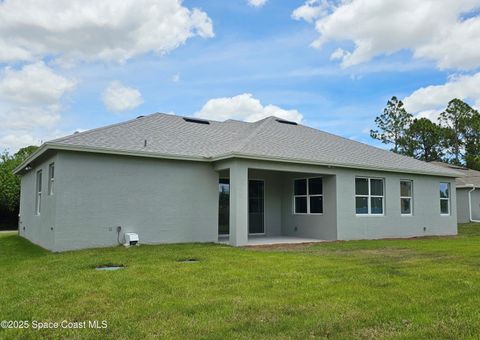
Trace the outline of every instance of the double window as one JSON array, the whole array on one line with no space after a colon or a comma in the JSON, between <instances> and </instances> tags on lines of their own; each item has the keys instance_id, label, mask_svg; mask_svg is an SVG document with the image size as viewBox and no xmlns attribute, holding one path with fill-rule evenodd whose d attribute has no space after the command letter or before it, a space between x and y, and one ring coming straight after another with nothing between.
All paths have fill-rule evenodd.
<instances>
[{"instance_id":1,"label":"double window","mask_svg":"<svg viewBox=\"0 0 480 340\"><path fill-rule=\"evenodd\" d=\"M35 213L38 215L40 215L41 208L42 188L42 170L38 170L36 174L36 192L35 209Z\"/></svg>"},{"instance_id":2,"label":"double window","mask_svg":"<svg viewBox=\"0 0 480 340\"><path fill-rule=\"evenodd\" d=\"M400 183L400 199L401 215L407 216L413 214L413 181L409 180L401 180Z\"/></svg>"},{"instance_id":3,"label":"double window","mask_svg":"<svg viewBox=\"0 0 480 340\"><path fill-rule=\"evenodd\" d=\"M312 178L298 179L294 180L294 214L323 214L323 182L321 177Z\"/></svg>"},{"instance_id":4,"label":"double window","mask_svg":"<svg viewBox=\"0 0 480 340\"><path fill-rule=\"evenodd\" d=\"M55 168L54 167L54 163L52 163L49 165L48 190L48 195L53 195L54 193L54 172Z\"/></svg>"},{"instance_id":5,"label":"double window","mask_svg":"<svg viewBox=\"0 0 480 340\"><path fill-rule=\"evenodd\" d=\"M440 196L440 209L441 215L449 215L450 213L450 185L449 183L445 183L441 182L439 186Z\"/></svg>"},{"instance_id":6,"label":"double window","mask_svg":"<svg viewBox=\"0 0 480 340\"><path fill-rule=\"evenodd\" d=\"M355 190L356 212L357 215L383 215L384 211L384 180L380 178L371 178L357 177L355 180Z\"/></svg>"}]
</instances>

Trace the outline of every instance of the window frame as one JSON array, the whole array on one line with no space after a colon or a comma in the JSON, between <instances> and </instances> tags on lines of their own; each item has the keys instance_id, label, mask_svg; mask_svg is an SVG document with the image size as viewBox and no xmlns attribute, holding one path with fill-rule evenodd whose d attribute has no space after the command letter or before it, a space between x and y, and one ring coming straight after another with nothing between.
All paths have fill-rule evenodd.
<instances>
[{"instance_id":1,"label":"window frame","mask_svg":"<svg viewBox=\"0 0 480 340\"><path fill-rule=\"evenodd\" d=\"M41 169L36 172L35 189L35 215L39 216L41 214L41 210L42 190L43 190L42 185L43 178L42 169Z\"/></svg>"},{"instance_id":2,"label":"window frame","mask_svg":"<svg viewBox=\"0 0 480 340\"><path fill-rule=\"evenodd\" d=\"M320 216L324 214L324 185L323 187L324 182L323 181L324 177L322 176L313 176L309 177L305 177L295 178L293 180L293 215L320 215ZM311 179L321 179L322 183L322 194L309 194L309 180ZM311 213L310 210L310 197L322 197L322 213ZM296 210L296 198L299 197L305 197L307 201L307 212L305 213L301 212L297 213ZM305 180L306 182L306 194L304 195L295 195L295 181L297 181L298 180Z\"/></svg>"},{"instance_id":3,"label":"window frame","mask_svg":"<svg viewBox=\"0 0 480 340\"><path fill-rule=\"evenodd\" d=\"M449 182L439 182L439 194L440 212L440 216L451 216L451 204L450 200L451 196L451 186ZM441 197L440 192L440 187L442 184L446 184L447 186L448 197L445 198ZM442 200L447 201L447 203L448 213L442 213L441 208L441 202Z\"/></svg>"},{"instance_id":4,"label":"window frame","mask_svg":"<svg viewBox=\"0 0 480 340\"><path fill-rule=\"evenodd\" d=\"M53 162L49 164L48 179L48 196L50 196L54 195L55 174L55 163Z\"/></svg>"},{"instance_id":5,"label":"window frame","mask_svg":"<svg viewBox=\"0 0 480 340\"><path fill-rule=\"evenodd\" d=\"M360 217L365 216L385 216L385 191L386 186L385 182L385 178L377 177L355 176L355 180L358 179L366 179L368 183L368 195L360 195L362 194L357 195L356 190L356 183L354 180L354 203L355 215ZM382 189L383 195L371 195L371 180L382 180ZM371 198L382 198L382 213L380 214L371 212ZM357 209L356 202L357 197L367 198L367 213L363 214L361 213L357 213Z\"/></svg>"},{"instance_id":6,"label":"window frame","mask_svg":"<svg viewBox=\"0 0 480 340\"><path fill-rule=\"evenodd\" d=\"M413 180L407 179L401 179L400 182L400 212L401 216L413 216L414 212L414 206L413 208L414 200L414 187ZM402 196L401 189L401 183L403 182L409 182L410 184L410 195L412 196ZM402 213L402 207L401 205L402 199L409 199L410 201L410 213Z\"/></svg>"}]
</instances>

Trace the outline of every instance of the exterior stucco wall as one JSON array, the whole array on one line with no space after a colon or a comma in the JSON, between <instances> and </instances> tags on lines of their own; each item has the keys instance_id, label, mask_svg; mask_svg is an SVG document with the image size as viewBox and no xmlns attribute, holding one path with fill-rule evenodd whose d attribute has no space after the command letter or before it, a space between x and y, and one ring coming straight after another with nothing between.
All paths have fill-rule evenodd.
<instances>
[{"instance_id":1,"label":"exterior stucco wall","mask_svg":"<svg viewBox=\"0 0 480 340\"><path fill-rule=\"evenodd\" d=\"M292 174L290 173L284 176L284 181L282 201L282 229L284 235L308 238L313 238L327 240L337 240L336 219L337 210L336 205L336 177L333 175L311 174L298 173ZM323 214L294 214L293 199L294 179L309 177L323 177Z\"/></svg>"},{"instance_id":2,"label":"exterior stucco wall","mask_svg":"<svg viewBox=\"0 0 480 340\"><path fill-rule=\"evenodd\" d=\"M461 188L457 190L457 219L458 223L467 223L470 221L469 210L469 201L468 192L470 189ZM480 208L478 204L479 202L478 200L476 205L472 205L472 208L476 207L478 209L473 209L473 210L472 213L477 212L477 215L480 215ZM472 203L475 201L472 195Z\"/></svg>"},{"instance_id":3,"label":"exterior stucco wall","mask_svg":"<svg viewBox=\"0 0 480 340\"><path fill-rule=\"evenodd\" d=\"M279 235L334 240L336 239L336 213L335 170L328 167L276 162L245 160L232 160L217 162L214 166L217 171L223 171L235 165L249 169L249 179L265 179L266 201L265 211L266 231L267 236L275 236ZM293 215L293 180L297 178L324 176L324 215ZM272 211L280 208L280 213ZM240 213L247 213L245 204L245 211Z\"/></svg>"},{"instance_id":4,"label":"exterior stucco wall","mask_svg":"<svg viewBox=\"0 0 480 340\"><path fill-rule=\"evenodd\" d=\"M252 169L261 169L265 171L283 172L282 187L282 234L303 237L313 237L323 239L336 239L340 240L363 239L394 238L434 235L457 235L455 182L453 178L411 174L406 174L320 166L278 162L247 160L237 160L242 166ZM293 215L292 211L293 189L293 178L297 178L303 174L312 176L320 174L325 177L324 202L324 214L320 216L298 215ZM385 179L385 212L383 216L355 216L355 176L366 177L377 177ZM400 179L408 179L413 180L413 207L414 211L413 216L401 216L400 211ZM450 216L440 216L439 187L439 182L449 182L451 187L450 210ZM217 170L228 168L230 161L222 161L214 165ZM291 234L290 233L296 226L298 232Z\"/></svg>"},{"instance_id":5,"label":"exterior stucco wall","mask_svg":"<svg viewBox=\"0 0 480 340\"><path fill-rule=\"evenodd\" d=\"M363 239L396 238L432 235L457 235L456 195L454 178L446 178L407 174L402 174L346 169L337 169L337 204L338 218L337 222L338 236L339 240ZM368 177L377 177L385 179L385 205L384 216L356 216L355 211L355 176ZM400 179L413 180L413 216L402 216L400 212ZM449 182L451 187L450 210L450 216L441 216L439 198L439 182Z\"/></svg>"},{"instance_id":6,"label":"exterior stucco wall","mask_svg":"<svg viewBox=\"0 0 480 340\"><path fill-rule=\"evenodd\" d=\"M457 233L456 193L454 179L430 176L379 172L289 163L246 160L239 159L215 163L165 160L76 152L59 151L56 155L40 163L22 177L20 217L20 234L45 248L57 251L117 245L117 226L122 226L121 241L125 232L138 232L141 243L216 242L218 238L218 184L219 172L233 165L235 179L231 179L232 205L237 208L231 219L238 227L247 225L247 179L263 179L265 183L265 230L267 236L293 236L332 240L366 239L431 235L451 235ZM356 176L385 178L385 216L355 216L355 180ZM320 176L324 177L324 213L320 215L294 215L293 210L293 182L295 178ZM414 180L413 216L400 216L400 179ZM439 182L449 182L451 186L451 216L440 216ZM35 216L35 175L40 167L43 172L42 210L40 216ZM55 195L47 196L48 165L55 161ZM237 239L247 240L246 227L235 229ZM480 189L473 205L480 207Z\"/></svg>"},{"instance_id":7,"label":"exterior stucco wall","mask_svg":"<svg viewBox=\"0 0 480 340\"><path fill-rule=\"evenodd\" d=\"M480 220L480 189L477 189L471 193L472 214L472 218L475 220Z\"/></svg>"},{"instance_id":8,"label":"exterior stucco wall","mask_svg":"<svg viewBox=\"0 0 480 340\"><path fill-rule=\"evenodd\" d=\"M21 177L21 187L19 221L19 234L34 243L48 249L53 249L54 245L54 235L56 227L56 192L52 195L48 195L48 183L49 165L54 162L56 169L57 161L57 157L53 156L32 167L33 168ZM42 185L41 208L39 216L36 213L36 178L38 170L42 170Z\"/></svg>"},{"instance_id":9,"label":"exterior stucco wall","mask_svg":"<svg viewBox=\"0 0 480 340\"><path fill-rule=\"evenodd\" d=\"M259 179L264 181L265 185L265 236L293 236L309 238L315 238L332 240L336 239L336 208L335 177L331 175L326 175L306 173L297 173L273 171L254 169L249 169L249 179ZM324 214L320 215L306 215L294 214L293 209L293 187L294 179L298 178L317 177L319 176L323 177L324 197Z\"/></svg>"},{"instance_id":10,"label":"exterior stucco wall","mask_svg":"<svg viewBox=\"0 0 480 340\"><path fill-rule=\"evenodd\" d=\"M207 163L176 161L86 153L60 152L58 155L57 226L55 234L55 251L92 247L112 246L117 244L117 225L123 228L119 239L123 242L123 232L138 232L141 243L208 242L217 241L218 229L218 173Z\"/></svg>"}]
</instances>

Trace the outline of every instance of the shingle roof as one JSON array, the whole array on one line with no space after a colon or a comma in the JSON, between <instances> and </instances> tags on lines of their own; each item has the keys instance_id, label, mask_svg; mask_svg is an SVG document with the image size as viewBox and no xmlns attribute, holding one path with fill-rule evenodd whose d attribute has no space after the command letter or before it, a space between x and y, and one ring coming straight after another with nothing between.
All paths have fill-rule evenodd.
<instances>
[{"instance_id":1,"label":"shingle roof","mask_svg":"<svg viewBox=\"0 0 480 340\"><path fill-rule=\"evenodd\" d=\"M157 113L125 122L63 137L46 143L51 148L59 147L86 148L128 152L156 154L160 157L195 158L213 161L219 159L236 156L338 166L355 168L376 169L397 172L409 172L440 175L455 177L457 175L454 170L410 158L302 125L282 124L277 117L269 117L253 123L230 120L222 122L209 120L209 124L198 124L184 121L183 117L167 114Z\"/></svg>"},{"instance_id":2,"label":"shingle roof","mask_svg":"<svg viewBox=\"0 0 480 340\"><path fill-rule=\"evenodd\" d=\"M447 168L452 169L460 173L463 176L456 178L456 184L457 188L470 187L474 186L480 188L480 171L478 171L464 167L454 165L441 162L432 162L433 164Z\"/></svg>"}]
</instances>

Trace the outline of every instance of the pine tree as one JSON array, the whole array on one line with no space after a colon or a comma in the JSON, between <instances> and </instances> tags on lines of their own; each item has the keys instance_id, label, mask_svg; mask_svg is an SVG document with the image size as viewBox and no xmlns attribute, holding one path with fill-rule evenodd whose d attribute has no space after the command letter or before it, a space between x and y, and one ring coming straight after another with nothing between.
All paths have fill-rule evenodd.
<instances>
[{"instance_id":1,"label":"pine tree","mask_svg":"<svg viewBox=\"0 0 480 340\"><path fill-rule=\"evenodd\" d=\"M401 141L405 149L405 155L407 155L423 161L440 161L443 155L442 141L444 137L444 129L440 126L432 122L426 118L422 118L418 119L414 119Z\"/></svg>"},{"instance_id":2,"label":"pine tree","mask_svg":"<svg viewBox=\"0 0 480 340\"><path fill-rule=\"evenodd\" d=\"M403 105L403 102L397 99L394 95L387 103L382 115L376 117L375 122L378 128L377 130L371 130L370 133L371 137L380 141L385 144L393 144L391 151L398 153L403 153L403 149L401 147L401 143L406 131L412 120L412 115L406 111Z\"/></svg>"},{"instance_id":3,"label":"pine tree","mask_svg":"<svg viewBox=\"0 0 480 340\"><path fill-rule=\"evenodd\" d=\"M464 152L466 144L464 133L472 117L474 110L465 102L459 99L452 99L448 104L446 109L439 116L440 125L445 129L445 135L444 146L446 150L446 160L455 165L462 165L464 157L463 151Z\"/></svg>"},{"instance_id":4,"label":"pine tree","mask_svg":"<svg viewBox=\"0 0 480 340\"><path fill-rule=\"evenodd\" d=\"M463 122L463 133L465 153L464 158L466 167L477 170L480 170L480 114L478 111L474 110L470 117L467 118L465 122Z\"/></svg>"}]
</instances>

